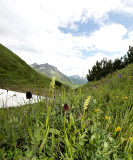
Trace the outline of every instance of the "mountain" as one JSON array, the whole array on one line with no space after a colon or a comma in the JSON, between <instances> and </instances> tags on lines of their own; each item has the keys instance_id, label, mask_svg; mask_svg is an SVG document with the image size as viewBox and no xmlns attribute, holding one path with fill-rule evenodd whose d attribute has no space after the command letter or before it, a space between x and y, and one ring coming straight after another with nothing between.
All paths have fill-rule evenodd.
<instances>
[{"instance_id":1,"label":"mountain","mask_svg":"<svg viewBox=\"0 0 133 160\"><path fill-rule=\"evenodd\" d=\"M37 71L49 77L51 77L55 76L56 79L62 82L69 83L71 84L71 82L69 78L58 70L57 68L47 63L43 64L40 64L40 65L36 63L32 64L31 63L31 67L35 69Z\"/></svg>"},{"instance_id":2,"label":"mountain","mask_svg":"<svg viewBox=\"0 0 133 160\"><path fill-rule=\"evenodd\" d=\"M87 79L85 77L81 77L78 75L75 75L67 77L70 79L73 84L78 85L84 84L87 83Z\"/></svg>"},{"instance_id":3,"label":"mountain","mask_svg":"<svg viewBox=\"0 0 133 160\"><path fill-rule=\"evenodd\" d=\"M0 45L0 88L12 90L21 91L29 90L37 88L38 90L42 88L43 90L45 89L48 91L51 80L51 78L45 76L37 72L32 68L24 61L10 50L1 44ZM63 84L57 81L56 82L55 88L59 90L61 85Z\"/></svg>"}]
</instances>

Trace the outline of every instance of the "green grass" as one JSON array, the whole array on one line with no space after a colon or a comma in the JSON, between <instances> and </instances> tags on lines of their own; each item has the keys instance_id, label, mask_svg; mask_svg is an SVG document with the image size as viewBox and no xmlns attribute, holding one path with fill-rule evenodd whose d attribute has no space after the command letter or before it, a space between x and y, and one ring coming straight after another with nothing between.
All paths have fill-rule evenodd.
<instances>
[{"instance_id":1,"label":"green grass","mask_svg":"<svg viewBox=\"0 0 133 160\"><path fill-rule=\"evenodd\" d=\"M51 81L51 78L46 77L46 76L41 74L37 72L33 69L27 64L19 57L11 51L5 47L1 44L0 45L0 88L6 89L19 91L24 92L28 90L30 90L35 93L38 92L44 93L48 93L50 81ZM61 90L61 87L65 87L66 86L57 81L56 82L55 86L56 90Z\"/></svg>"},{"instance_id":2,"label":"green grass","mask_svg":"<svg viewBox=\"0 0 133 160\"><path fill-rule=\"evenodd\" d=\"M88 83L88 84L78 89L70 91L62 90L61 96L55 97L52 87L49 94L49 99L43 99L41 102L38 97L38 103L33 105L30 104L16 108L10 108L8 109L4 108L0 109L0 159L7 160L13 159L16 160L52 160L59 159L66 160L70 159L77 160L133 160L133 86L133 64L132 64L122 70L118 71L102 80L97 82ZM69 111L63 111L63 107L66 102L69 107ZM89 101L88 96L92 96ZM116 130L118 128L121 130Z\"/></svg>"}]
</instances>

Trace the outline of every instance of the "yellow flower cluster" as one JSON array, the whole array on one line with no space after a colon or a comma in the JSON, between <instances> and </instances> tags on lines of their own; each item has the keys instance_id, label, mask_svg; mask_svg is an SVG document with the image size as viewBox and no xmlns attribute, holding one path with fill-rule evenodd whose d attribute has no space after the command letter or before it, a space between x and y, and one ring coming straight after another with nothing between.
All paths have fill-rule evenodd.
<instances>
[{"instance_id":1,"label":"yellow flower cluster","mask_svg":"<svg viewBox=\"0 0 133 160\"><path fill-rule=\"evenodd\" d=\"M88 96L88 97L84 103L84 107L83 107L85 111L87 108L88 103L89 104L91 97L92 96Z\"/></svg>"},{"instance_id":2,"label":"yellow flower cluster","mask_svg":"<svg viewBox=\"0 0 133 160\"><path fill-rule=\"evenodd\" d=\"M105 116L105 119L110 119L110 117Z\"/></svg>"},{"instance_id":3,"label":"yellow flower cluster","mask_svg":"<svg viewBox=\"0 0 133 160\"><path fill-rule=\"evenodd\" d=\"M118 127L114 129L116 130L114 131L118 132L122 129L119 127Z\"/></svg>"},{"instance_id":4,"label":"yellow flower cluster","mask_svg":"<svg viewBox=\"0 0 133 160\"><path fill-rule=\"evenodd\" d=\"M128 99L128 97L124 96L126 97L122 97L122 99Z\"/></svg>"}]
</instances>

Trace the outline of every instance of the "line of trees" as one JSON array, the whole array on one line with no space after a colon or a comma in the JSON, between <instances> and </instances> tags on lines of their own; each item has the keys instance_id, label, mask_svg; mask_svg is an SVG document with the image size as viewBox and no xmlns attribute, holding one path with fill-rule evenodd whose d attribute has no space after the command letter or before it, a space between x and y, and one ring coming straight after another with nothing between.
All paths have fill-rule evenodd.
<instances>
[{"instance_id":1,"label":"line of trees","mask_svg":"<svg viewBox=\"0 0 133 160\"><path fill-rule=\"evenodd\" d=\"M127 53L122 57L120 59L118 58L113 61L112 60L108 60L105 58L99 62L98 60L94 66L93 66L91 70L89 70L87 76L87 80L90 81L99 80L104 77L108 74L113 72L117 70L125 68L126 66L132 63L133 63L133 45L132 47L130 46L129 45L129 49Z\"/></svg>"}]
</instances>

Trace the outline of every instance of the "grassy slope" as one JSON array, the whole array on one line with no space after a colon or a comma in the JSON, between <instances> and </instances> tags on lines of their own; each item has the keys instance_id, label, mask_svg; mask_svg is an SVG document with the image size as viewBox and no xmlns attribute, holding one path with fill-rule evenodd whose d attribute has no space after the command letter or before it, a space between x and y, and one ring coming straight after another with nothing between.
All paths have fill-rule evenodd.
<instances>
[{"instance_id":1,"label":"grassy slope","mask_svg":"<svg viewBox=\"0 0 133 160\"><path fill-rule=\"evenodd\" d=\"M1 150L0 158L7 159L69 159L80 160L78 159L87 160L132 160L133 156L133 63L125 68L110 75L100 81L89 83L75 91L67 92L63 91L61 96L56 99L47 101L43 101L33 105L29 105L22 107L6 109L1 109L0 122L0 144ZM64 103L67 103L70 110L64 113L63 108ZM84 103L90 94L91 99L88 105Z\"/></svg>"},{"instance_id":2,"label":"grassy slope","mask_svg":"<svg viewBox=\"0 0 133 160\"><path fill-rule=\"evenodd\" d=\"M38 73L27 64L15 54L11 51L5 47L1 44L0 45L0 88L7 89L15 90L24 91L28 89L32 90L36 88L48 90L49 86L51 79L43 75ZM56 89L60 89L60 86L59 88L57 84L56 86Z\"/></svg>"}]
</instances>

